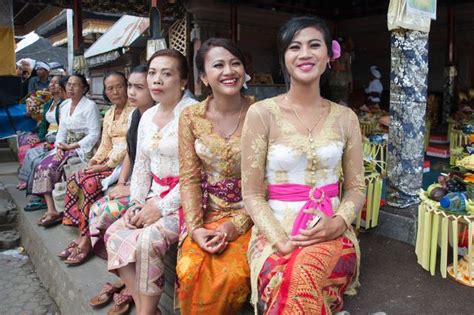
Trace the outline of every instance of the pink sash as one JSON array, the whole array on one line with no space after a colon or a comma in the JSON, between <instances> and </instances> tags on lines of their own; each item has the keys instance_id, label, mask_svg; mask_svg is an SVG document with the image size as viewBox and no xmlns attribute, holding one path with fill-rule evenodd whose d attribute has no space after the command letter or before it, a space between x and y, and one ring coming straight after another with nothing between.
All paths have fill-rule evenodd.
<instances>
[{"instance_id":1,"label":"pink sash","mask_svg":"<svg viewBox=\"0 0 474 315\"><path fill-rule=\"evenodd\" d=\"M268 196L270 200L289 201L307 201L300 210L293 224L291 235L293 236L298 234L300 229L305 229L309 221L313 218L313 214L304 213L304 210L311 208L318 210L328 216L333 217L333 211L330 198L339 196L339 182L323 186L318 188L300 184L280 184L268 185Z\"/></svg>"}]
</instances>

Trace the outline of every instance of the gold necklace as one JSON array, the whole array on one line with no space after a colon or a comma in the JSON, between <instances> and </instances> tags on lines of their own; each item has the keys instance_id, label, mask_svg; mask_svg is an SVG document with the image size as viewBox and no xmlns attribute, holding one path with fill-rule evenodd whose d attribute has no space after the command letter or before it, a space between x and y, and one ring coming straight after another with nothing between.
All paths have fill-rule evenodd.
<instances>
[{"instance_id":1,"label":"gold necklace","mask_svg":"<svg viewBox=\"0 0 474 315\"><path fill-rule=\"evenodd\" d=\"M240 124L240 122L244 106L242 105L240 110L236 125L235 126L231 132L226 135L220 127L216 120L216 126L219 130L222 137L227 141L229 141L233 134L237 131Z\"/></svg>"},{"instance_id":2,"label":"gold necklace","mask_svg":"<svg viewBox=\"0 0 474 315\"><path fill-rule=\"evenodd\" d=\"M312 133L315 128L319 123L322 118L323 115L320 115L315 124L310 128L307 127L303 122L296 111L295 106L291 106L293 112L295 116L300 123L308 132L308 136L311 143L314 141L312 134ZM285 99L288 103L290 102L287 95L285 95Z\"/></svg>"}]
</instances>

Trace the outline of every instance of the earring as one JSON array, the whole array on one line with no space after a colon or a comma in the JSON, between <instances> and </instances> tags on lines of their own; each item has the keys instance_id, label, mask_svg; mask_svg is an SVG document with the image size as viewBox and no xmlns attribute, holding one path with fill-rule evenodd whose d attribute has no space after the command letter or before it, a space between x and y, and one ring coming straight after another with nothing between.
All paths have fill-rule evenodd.
<instances>
[{"instance_id":1,"label":"earring","mask_svg":"<svg viewBox=\"0 0 474 315\"><path fill-rule=\"evenodd\" d=\"M185 89L185 87L183 85L181 88L181 91L184 91Z\"/></svg>"},{"instance_id":2,"label":"earring","mask_svg":"<svg viewBox=\"0 0 474 315\"><path fill-rule=\"evenodd\" d=\"M331 65L329 60L328 63L328 68L331 69Z\"/></svg>"}]
</instances>

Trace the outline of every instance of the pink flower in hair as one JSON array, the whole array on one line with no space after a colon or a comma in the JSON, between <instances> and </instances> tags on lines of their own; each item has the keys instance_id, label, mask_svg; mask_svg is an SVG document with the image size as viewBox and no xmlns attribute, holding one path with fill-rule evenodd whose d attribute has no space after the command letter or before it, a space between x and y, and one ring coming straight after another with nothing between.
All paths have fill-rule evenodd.
<instances>
[{"instance_id":1,"label":"pink flower in hair","mask_svg":"<svg viewBox=\"0 0 474 315\"><path fill-rule=\"evenodd\" d=\"M341 56L341 48L339 42L335 40L332 41L332 46L333 56L331 57L331 61L333 61L337 59Z\"/></svg>"}]
</instances>

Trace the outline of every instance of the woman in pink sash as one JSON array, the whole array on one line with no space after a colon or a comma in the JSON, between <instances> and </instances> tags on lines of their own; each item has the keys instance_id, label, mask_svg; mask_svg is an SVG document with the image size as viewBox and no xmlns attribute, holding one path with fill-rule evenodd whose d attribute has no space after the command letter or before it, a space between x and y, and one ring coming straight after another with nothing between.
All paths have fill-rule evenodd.
<instances>
[{"instance_id":1,"label":"woman in pink sash","mask_svg":"<svg viewBox=\"0 0 474 315\"><path fill-rule=\"evenodd\" d=\"M151 96L158 104L143 113L138 129L137 140L137 150L130 188L131 198L134 205L127 210L126 214L107 229L105 236L105 240L108 257L108 269L119 276L125 283L128 293L117 294L114 298L114 305L109 313L114 314L121 314L128 311L128 305L132 298L137 307L137 314L159 314L158 305L164 286L164 257L169 248L178 241L178 210L181 205L178 176L179 172L178 149L178 119L182 109L197 102L185 94L188 72L186 58L176 50L166 49L157 52L149 59L147 81Z\"/></svg>"},{"instance_id":2,"label":"woman in pink sash","mask_svg":"<svg viewBox=\"0 0 474 315\"><path fill-rule=\"evenodd\" d=\"M329 314L342 310L344 293L353 293L358 284L359 246L351 224L365 202L365 190L361 135L356 115L349 109L321 98L319 85L321 76L328 69L328 64L332 58L337 58L338 45L332 41L326 23L318 17L300 17L292 19L283 26L279 35L279 46L281 67L289 84L289 91L285 94L259 102L249 109L245 123L242 141L242 182L244 203L254 222L248 255L251 271L252 296L251 301L255 306L259 299L265 306L265 314ZM339 191L339 179L343 176L342 195Z\"/></svg>"}]
</instances>

